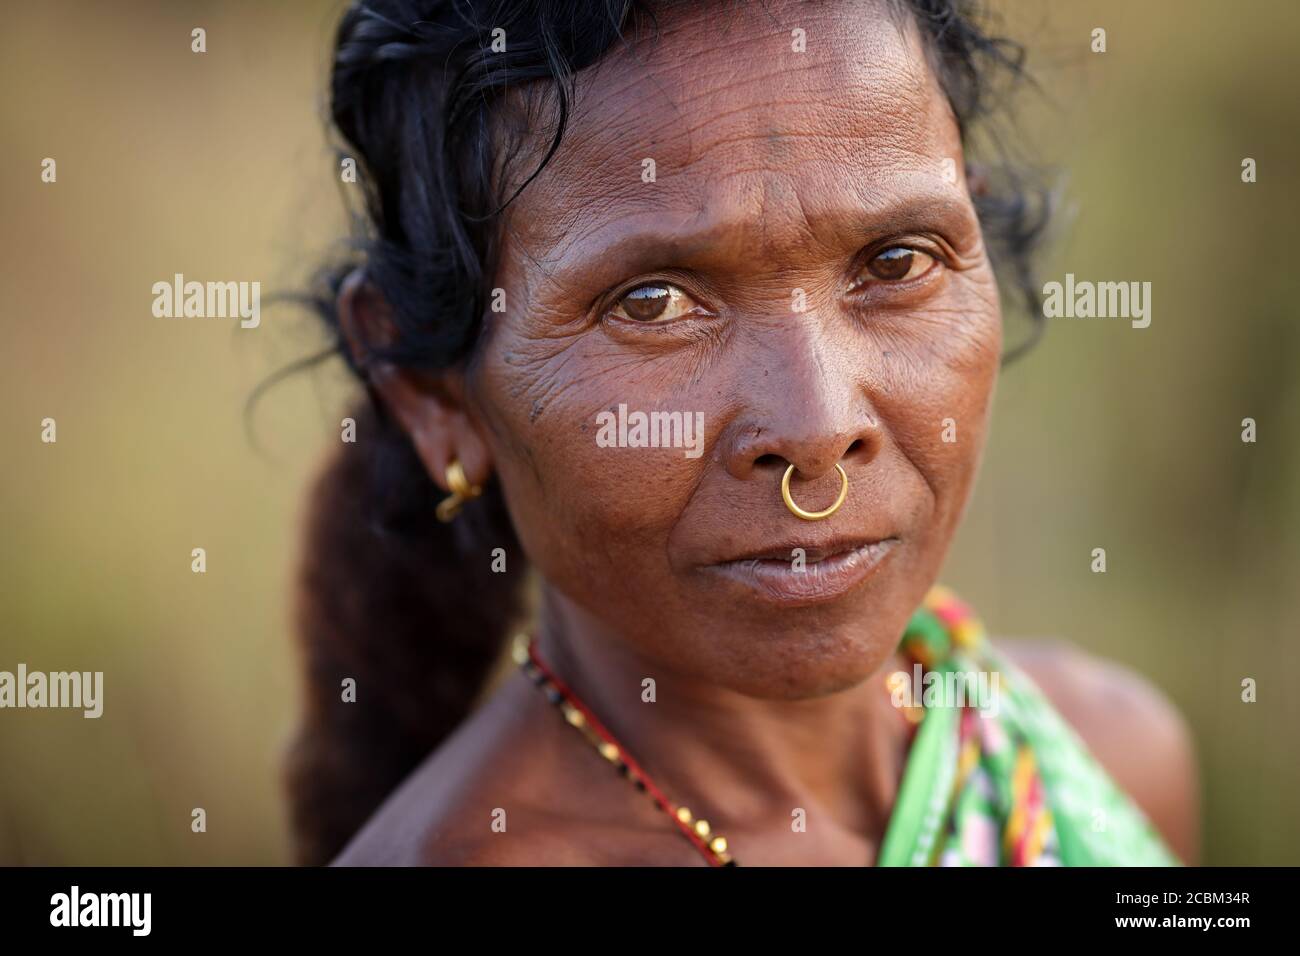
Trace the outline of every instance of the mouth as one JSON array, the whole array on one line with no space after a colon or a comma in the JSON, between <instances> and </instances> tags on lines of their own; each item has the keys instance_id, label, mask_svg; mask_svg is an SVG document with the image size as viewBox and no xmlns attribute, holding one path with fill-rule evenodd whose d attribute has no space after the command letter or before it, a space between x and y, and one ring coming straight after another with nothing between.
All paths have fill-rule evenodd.
<instances>
[{"instance_id":1,"label":"mouth","mask_svg":"<svg viewBox=\"0 0 1300 956\"><path fill-rule=\"evenodd\" d=\"M761 599L774 604L791 607L805 606L835 600L853 591L872 576L901 541L896 536L875 540L838 541L816 546L796 542L753 552L744 556L705 566L704 570L746 588Z\"/></svg>"}]
</instances>

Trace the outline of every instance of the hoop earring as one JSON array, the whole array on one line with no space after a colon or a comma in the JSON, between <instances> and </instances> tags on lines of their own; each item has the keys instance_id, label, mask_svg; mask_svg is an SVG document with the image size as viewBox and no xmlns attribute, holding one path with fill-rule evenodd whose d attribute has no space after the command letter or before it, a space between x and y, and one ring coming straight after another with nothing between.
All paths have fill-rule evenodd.
<instances>
[{"instance_id":1,"label":"hoop earring","mask_svg":"<svg viewBox=\"0 0 1300 956\"><path fill-rule=\"evenodd\" d=\"M801 519L812 521L827 518L838 510L846 499L848 488L848 480L846 472L840 464L836 463L835 467L839 473L841 480L841 487L838 497L832 505L822 511L810 512L803 509L795 503L790 493L790 480L795 468L795 464L790 464L783 476L781 483L781 492L784 503L791 512Z\"/></svg>"},{"instance_id":2,"label":"hoop earring","mask_svg":"<svg viewBox=\"0 0 1300 956\"><path fill-rule=\"evenodd\" d=\"M481 496L482 490L480 486L470 486L459 459L453 459L448 465L445 472L445 479L452 493L440 501L436 507L436 518L445 523L449 523L459 514L465 502Z\"/></svg>"}]
</instances>

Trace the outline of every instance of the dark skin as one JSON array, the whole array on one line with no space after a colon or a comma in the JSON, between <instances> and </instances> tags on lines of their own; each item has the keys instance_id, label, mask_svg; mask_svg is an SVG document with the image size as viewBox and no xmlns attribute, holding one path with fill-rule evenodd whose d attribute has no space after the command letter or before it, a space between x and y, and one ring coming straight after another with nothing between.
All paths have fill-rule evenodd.
<instances>
[{"instance_id":1,"label":"dark skin","mask_svg":"<svg viewBox=\"0 0 1300 956\"><path fill-rule=\"evenodd\" d=\"M506 290L507 312L494 314L470 364L434 378L384 366L372 378L442 488L447 463L459 458L471 483L499 480L520 539L544 586L537 649L672 797L709 820L742 865L865 865L875 860L907 756L906 729L882 681L902 663L893 650L906 621L938 574L977 472L1002 349L998 295L962 167L958 130L916 35L878 10L849 4L771 6L728 14L725 29L686 10L665 15L661 38L634 58L618 50L580 80L578 109L557 156L510 208L496 285ZM339 859L345 863L706 865L648 797L623 780L521 675L514 673L397 791ZM1024 665L1186 861L1195 856L1194 768L1182 719L1148 685L1073 652L1004 644ZM813 593L766 590L727 572L727 562L762 552L805 548L810 564L862 540L888 544L867 575ZM704 413L704 454L692 459L675 448L599 448L594 416L618 406ZM345 330L358 351L386 327L383 299L358 279L340 297ZM793 463L797 498L819 508L836 495L838 462L849 476L849 498L829 520L802 522L781 503L779 479ZM808 52L790 52L791 27L807 31ZM807 833L791 832L792 809L807 811ZM508 812L507 833L489 829L495 807ZM656 680L656 702L642 702L644 678ZM655 182L641 179L644 157L656 161ZM956 423L958 441L942 441L945 418ZM955 159L956 182L942 176L942 159Z\"/></svg>"}]
</instances>

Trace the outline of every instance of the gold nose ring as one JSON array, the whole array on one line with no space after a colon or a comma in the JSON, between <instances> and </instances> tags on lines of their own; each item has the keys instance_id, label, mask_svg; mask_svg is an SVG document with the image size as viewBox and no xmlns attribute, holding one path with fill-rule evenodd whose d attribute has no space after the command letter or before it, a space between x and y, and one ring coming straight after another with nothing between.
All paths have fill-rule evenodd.
<instances>
[{"instance_id":1,"label":"gold nose ring","mask_svg":"<svg viewBox=\"0 0 1300 956\"><path fill-rule=\"evenodd\" d=\"M812 512L803 509L795 503L790 493L790 481L795 468L794 464L789 465L784 474L781 483L781 492L783 500L788 509L799 518L811 521L824 519L836 512L846 500L848 487L848 480L846 472L838 462L835 467L841 477L841 487L837 498L834 503L824 510Z\"/></svg>"}]
</instances>

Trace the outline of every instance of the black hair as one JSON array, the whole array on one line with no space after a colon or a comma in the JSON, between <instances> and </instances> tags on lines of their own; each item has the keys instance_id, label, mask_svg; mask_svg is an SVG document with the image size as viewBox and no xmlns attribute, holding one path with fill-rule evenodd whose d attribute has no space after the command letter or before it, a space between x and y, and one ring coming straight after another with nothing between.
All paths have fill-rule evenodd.
<instances>
[{"instance_id":1,"label":"black hair","mask_svg":"<svg viewBox=\"0 0 1300 956\"><path fill-rule=\"evenodd\" d=\"M301 566L297 629L305 666L305 709L285 766L297 859L319 864L332 859L398 783L466 717L502 652L506 628L521 611L524 558L495 482L449 526L434 520L438 492L399 426L386 413L366 378L372 360L428 369L452 367L472 354L496 271L501 213L553 155L565 132L577 73L656 26L655 13L666 5L638 0L366 0L347 9L337 32L330 91L332 123L341 139L338 156L355 160L365 198L352 257L329 270L315 301L334 346L369 392L356 412L357 442L341 445L314 485ZM974 0L890 0L892 14L914 18L966 143L1024 72L1022 48L989 32L986 13ZM1036 331L1041 321L1030 256L1046 222L1047 206L1014 168L970 166L968 175L992 260L1009 288L1019 290ZM395 339L356 355L341 335L335 303L344 278L357 266L390 306ZM519 188L504 196L504 171L519 145L502 136L500 112L509 95L541 90L531 101L530 136L543 135L543 155ZM494 575L481 555L503 547L511 573ZM341 684L356 679L357 701L342 702ZM508 40L504 50L492 48L498 28Z\"/></svg>"}]
</instances>

